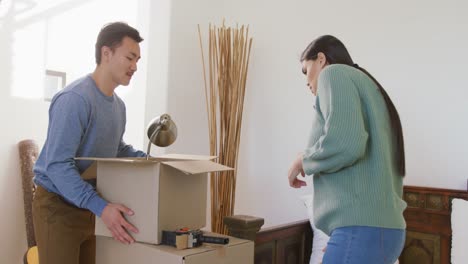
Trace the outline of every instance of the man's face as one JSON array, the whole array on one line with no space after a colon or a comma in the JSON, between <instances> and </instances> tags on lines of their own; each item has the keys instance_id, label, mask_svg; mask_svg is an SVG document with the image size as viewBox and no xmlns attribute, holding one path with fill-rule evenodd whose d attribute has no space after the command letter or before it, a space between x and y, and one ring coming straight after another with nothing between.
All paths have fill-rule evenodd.
<instances>
[{"instance_id":1,"label":"man's face","mask_svg":"<svg viewBox=\"0 0 468 264\"><path fill-rule=\"evenodd\" d=\"M113 82L117 85L128 85L134 73L137 69L137 63L140 58L140 48L139 43L132 39L128 37L124 37L120 45L115 48L113 52L109 49L108 63L109 69L111 76Z\"/></svg>"}]
</instances>

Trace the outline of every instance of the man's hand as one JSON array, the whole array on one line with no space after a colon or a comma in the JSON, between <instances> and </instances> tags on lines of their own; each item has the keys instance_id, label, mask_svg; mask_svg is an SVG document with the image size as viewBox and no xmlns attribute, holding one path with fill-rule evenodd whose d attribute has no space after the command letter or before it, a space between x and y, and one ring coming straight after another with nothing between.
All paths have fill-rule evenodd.
<instances>
[{"instance_id":1,"label":"man's hand","mask_svg":"<svg viewBox=\"0 0 468 264\"><path fill-rule=\"evenodd\" d=\"M302 176L306 176L305 175L302 164L302 154L299 154L295 161L292 164L288 172L288 175L289 185L294 188L300 188L307 185L305 181L297 179L297 177L300 173Z\"/></svg>"},{"instance_id":2,"label":"man's hand","mask_svg":"<svg viewBox=\"0 0 468 264\"><path fill-rule=\"evenodd\" d=\"M138 229L126 221L122 215L122 213L129 215L135 214L128 208L120 204L109 203L104 209L102 213L101 218L116 240L120 241L121 243L128 244L135 242L135 240L128 234L127 229L134 233L138 233Z\"/></svg>"}]
</instances>

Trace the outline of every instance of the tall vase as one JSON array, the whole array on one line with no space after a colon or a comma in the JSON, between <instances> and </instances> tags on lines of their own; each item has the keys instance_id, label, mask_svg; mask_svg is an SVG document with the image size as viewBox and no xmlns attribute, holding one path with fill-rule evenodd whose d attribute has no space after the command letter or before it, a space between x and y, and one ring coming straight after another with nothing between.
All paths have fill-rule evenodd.
<instances>
[{"instance_id":1,"label":"tall vase","mask_svg":"<svg viewBox=\"0 0 468 264\"><path fill-rule=\"evenodd\" d=\"M206 75L205 59L200 28L198 26L200 44L202 56L205 89L206 107L208 116L210 151L210 155L218 156L220 164L232 167L234 171L215 172L210 175L211 209L211 230L216 233L227 234L227 230L223 224L223 217L233 215L234 211L237 168L245 92L252 39L248 35L248 26L227 27L223 24L220 28L209 25L208 48L208 80Z\"/></svg>"}]
</instances>

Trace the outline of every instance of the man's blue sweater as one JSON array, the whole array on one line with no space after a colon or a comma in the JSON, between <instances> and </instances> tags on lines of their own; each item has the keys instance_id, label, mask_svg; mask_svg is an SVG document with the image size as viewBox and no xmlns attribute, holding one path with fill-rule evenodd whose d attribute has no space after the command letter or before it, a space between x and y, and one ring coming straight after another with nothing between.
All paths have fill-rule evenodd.
<instances>
[{"instance_id":1,"label":"man's blue sweater","mask_svg":"<svg viewBox=\"0 0 468 264\"><path fill-rule=\"evenodd\" d=\"M145 156L144 152L135 150L131 145L127 145L123 140L126 122L126 110L124 102L114 93L111 97L104 95L99 89L90 74L75 81L53 97L49 111L49 125L46 140L34 168L34 182L47 190L58 194L63 197L69 202L81 208L86 208L100 217L107 202L98 195L93 185L83 180L80 175L91 165L92 161L75 160L75 157L128 157Z\"/></svg>"}]
</instances>

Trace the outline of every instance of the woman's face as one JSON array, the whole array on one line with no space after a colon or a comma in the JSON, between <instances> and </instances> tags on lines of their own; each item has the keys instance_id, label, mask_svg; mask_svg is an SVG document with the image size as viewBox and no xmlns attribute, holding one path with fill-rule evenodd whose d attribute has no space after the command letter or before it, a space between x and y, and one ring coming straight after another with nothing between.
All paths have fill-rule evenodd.
<instances>
[{"instance_id":1,"label":"woman's face","mask_svg":"<svg viewBox=\"0 0 468 264\"><path fill-rule=\"evenodd\" d=\"M302 70L307 79L307 85L313 94L316 95L317 93L317 85L318 77L322 69L327 65L325 57L323 53L319 53L316 60L304 60L302 63Z\"/></svg>"}]
</instances>

